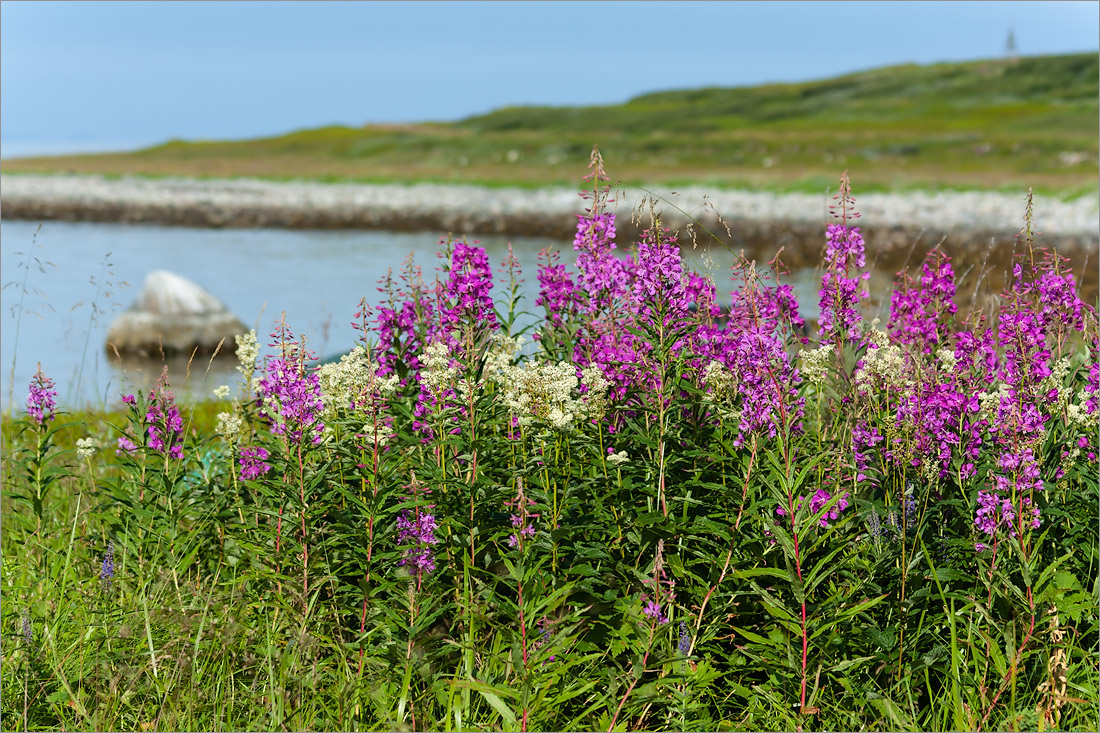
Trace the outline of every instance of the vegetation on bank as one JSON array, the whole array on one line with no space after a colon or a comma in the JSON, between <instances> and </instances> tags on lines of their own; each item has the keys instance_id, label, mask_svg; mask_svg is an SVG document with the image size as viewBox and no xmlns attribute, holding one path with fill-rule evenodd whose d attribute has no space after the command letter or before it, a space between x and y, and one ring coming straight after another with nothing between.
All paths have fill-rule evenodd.
<instances>
[{"instance_id":1,"label":"vegetation on bank","mask_svg":"<svg viewBox=\"0 0 1100 733\"><path fill-rule=\"evenodd\" d=\"M348 357L318 369L305 339L281 322L268 339L239 338L241 391L215 390L216 404L179 405L166 380L107 414L65 415L42 368L29 386L26 414L4 420L0 728L12 729L259 730L1096 730L1100 695L1097 508L1098 321L1060 258L1038 246L1027 209L1019 258L997 308L960 315L951 263L939 250L894 282L888 322L864 322L866 262L851 189L843 176L824 250L818 324L807 328L787 285L743 261L728 280L685 268L672 235L656 221L637 243L618 243L601 161L594 153L590 208L578 223L572 267L548 252L537 272L539 298L522 304L514 259L494 271L481 247L445 241L436 275L425 279L411 258L355 316L357 342ZM515 315L532 307L541 315L521 333Z\"/></svg>"},{"instance_id":2,"label":"vegetation on bank","mask_svg":"<svg viewBox=\"0 0 1100 733\"><path fill-rule=\"evenodd\" d=\"M533 186L570 185L573 171L585 162L593 140L598 140L624 183L682 185L818 192L833 183L833 170L846 167L866 191L924 189L989 189L1015 192L1031 186L1044 194L1066 196L1096 193L1100 143L1097 136L1100 63L1096 54L1069 55L881 68L821 81L740 88L715 88L649 93L622 104L587 107L510 107L452 123L319 128L264 139L220 142L173 142L133 153L5 160L4 172L58 172L225 177L248 176L370 182L435 182Z\"/></svg>"}]
</instances>

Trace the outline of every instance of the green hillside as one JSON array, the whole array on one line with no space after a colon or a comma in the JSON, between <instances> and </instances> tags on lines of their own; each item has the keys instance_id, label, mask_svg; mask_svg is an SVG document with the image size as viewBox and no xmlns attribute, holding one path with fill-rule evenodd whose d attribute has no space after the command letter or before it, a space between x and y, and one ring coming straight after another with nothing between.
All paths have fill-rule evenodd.
<instances>
[{"instance_id":1,"label":"green hillside","mask_svg":"<svg viewBox=\"0 0 1100 733\"><path fill-rule=\"evenodd\" d=\"M468 182L529 185L573 183L584 169L592 144L599 144L612 174L624 181L819 190L846 167L861 190L943 187L1018 188L1029 185L1066 194L1097 189L1100 58L1096 53L1068 55L882 68L815 82L655 92L618 105L583 107L508 107L453 123L320 128L264 139L222 142L172 142L135 153L12 160L4 162L4 171L63 171L158 175L294 177L331 180Z\"/></svg>"}]
</instances>

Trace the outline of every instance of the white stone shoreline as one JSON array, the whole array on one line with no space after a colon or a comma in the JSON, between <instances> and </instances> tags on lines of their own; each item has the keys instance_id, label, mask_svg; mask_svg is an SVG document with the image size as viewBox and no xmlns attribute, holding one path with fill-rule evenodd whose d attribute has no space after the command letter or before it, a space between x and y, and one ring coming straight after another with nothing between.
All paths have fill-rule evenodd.
<instances>
[{"instance_id":1,"label":"white stone shoreline","mask_svg":"<svg viewBox=\"0 0 1100 733\"><path fill-rule=\"evenodd\" d=\"M266 181L253 179L211 180L175 178L106 178L101 176L12 174L0 176L0 215L12 219L134 222L203 227L342 228L441 231L461 235L494 234L570 237L585 204L574 189L524 189L432 184L398 185ZM856 202L868 240L877 235L886 250L904 248L919 235L926 241L947 235L959 246L990 245L991 240L1010 242L1023 224L1024 196L988 192L859 194L856 186ZM690 221L679 208L713 230L718 225L705 207L707 201L733 229L733 240L750 246L762 238L781 245L800 236L822 237L830 198L824 195L708 190L702 186L663 192L667 200L660 204L665 225L680 229ZM1096 251L1100 238L1100 201L1095 196L1066 201L1035 196L1035 222L1045 241L1064 250ZM645 193L630 189L616 201L620 231L630 229L629 215Z\"/></svg>"}]
</instances>

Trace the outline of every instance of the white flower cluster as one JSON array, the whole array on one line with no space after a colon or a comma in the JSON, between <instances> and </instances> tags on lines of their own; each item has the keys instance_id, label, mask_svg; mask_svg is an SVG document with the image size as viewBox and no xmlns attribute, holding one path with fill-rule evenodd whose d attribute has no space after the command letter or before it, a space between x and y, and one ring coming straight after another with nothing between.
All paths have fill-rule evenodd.
<instances>
[{"instance_id":1,"label":"white flower cluster","mask_svg":"<svg viewBox=\"0 0 1100 733\"><path fill-rule=\"evenodd\" d=\"M898 347L890 343L888 334L876 328L879 319L875 319L867 332L870 343L875 348L868 348L863 357L861 366L855 374L855 382L858 387L884 388L891 385L898 386L908 386L911 382L906 377L906 366L903 351Z\"/></svg>"},{"instance_id":2,"label":"white flower cluster","mask_svg":"<svg viewBox=\"0 0 1100 733\"><path fill-rule=\"evenodd\" d=\"M341 409L354 409L354 406L386 396L395 392L399 379L395 374L384 378L377 376L377 366L370 361L367 350L361 346L357 346L337 362L323 365L318 370L319 380L326 412L331 416Z\"/></svg>"},{"instance_id":3,"label":"white flower cluster","mask_svg":"<svg viewBox=\"0 0 1100 733\"><path fill-rule=\"evenodd\" d=\"M213 390L213 396L220 399L223 399L228 397L230 393L230 388L226 385L221 385Z\"/></svg>"},{"instance_id":4,"label":"white flower cluster","mask_svg":"<svg viewBox=\"0 0 1100 733\"><path fill-rule=\"evenodd\" d=\"M485 378L493 379L504 369L513 364L516 355L525 343L525 339L522 335L512 338L497 332L492 335L492 343L486 356L483 374Z\"/></svg>"},{"instance_id":5,"label":"white flower cluster","mask_svg":"<svg viewBox=\"0 0 1100 733\"><path fill-rule=\"evenodd\" d=\"M235 412L222 412L217 415L216 432L231 443L235 442L241 431L243 421L240 415Z\"/></svg>"},{"instance_id":6,"label":"white flower cluster","mask_svg":"<svg viewBox=\"0 0 1100 733\"><path fill-rule=\"evenodd\" d=\"M979 404L979 417L987 422L991 425L995 425L999 414L1002 402L1009 399L1009 387L1005 384L1001 384L995 392L981 392L978 394Z\"/></svg>"},{"instance_id":7,"label":"white flower cluster","mask_svg":"<svg viewBox=\"0 0 1100 733\"><path fill-rule=\"evenodd\" d=\"M1067 407L1071 395L1065 386L1065 380L1071 369L1070 360L1064 356L1051 366L1051 373L1042 380L1038 386L1038 396L1047 413L1052 414L1060 413ZM1055 402L1048 402L1047 395L1053 390L1057 390L1057 398Z\"/></svg>"},{"instance_id":8,"label":"white flower cluster","mask_svg":"<svg viewBox=\"0 0 1100 733\"><path fill-rule=\"evenodd\" d=\"M585 416L591 419L600 419L605 414L608 406L608 392L610 385L601 368L594 363L582 368L581 377L581 383L588 389L584 396Z\"/></svg>"},{"instance_id":9,"label":"white flower cluster","mask_svg":"<svg viewBox=\"0 0 1100 733\"><path fill-rule=\"evenodd\" d=\"M424 366L420 375L422 383L434 394L438 396L447 388L455 384L459 369L450 365L451 359L450 352L445 343L437 342L426 347L422 361Z\"/></svg>"},{"instance_id":10,"label":"white flower cluster","mask_svg":"<svg viewBox=\"0 0 1100 733\"><path fill-rule=\"evenodd\" d=\"M940 368L943 373L948 374L955 372L958 361L952 349L944 347L937 350L936 357L940 364Z\"/></svg>"},{"instance_id":11,"label":"white flower cluster","mask_svg":"<svg viewBox=\"0 0 1100 733\"><path fill-rule=\"evenodd\" d=\"M622 465L630 460L625 450L612 454L608 456L607 461L612 464L618 466Z\"/></svg>"},{"instance_id":12,"label":"white flower cluster","mask_svg":"<svg viewBox=\"0 0 1100 733\"><path fill-rule=\"evenodd\" d=\"M711 361L704 370L703 378L704 386L709 390L707 399L718 408L720 416L726 421L739 422L741 417L741 412L736 408L735 403L739 395L737 385L737 380L733 372L719 362Z\"/></svg>"},{"instance_id":13,"label":"white flower cluster","mask_svg":"<svg viewBox=\"0 0 1100 733\"><path fill-rule=\"evenodd\" d=\"M76 440L76 451L79 458L90 458L95 454L97 447L96 441L90 437L87 437Z\"/></svg>"},{"instance_id":14,"label":"white flower cluster","mask_svg":"<svg viewBox=\"0 0 1100 733\"><path fill-rule=\"evenodd\" d=\"M799 354L802 363L800 371L803 380L818 386L824 384L829 362L834 352L834 344L829 343L822 345L815 349L802 350Z\"/></svg>"},{"instance_id":15,"label":"white flower cluster","mask_svg":"<svg viewBox=\"0 0 1100 733\"><path fill-rule=\"evenodd\" d=\"M248 334L238 335L235 337L237 348L236 354L238 358L239 364L237 368L251 384L256 367L259 354L259 348L256 331L253 328Z\"/></svg>"},{"instance_id":16,"label":"white flower cluster","mask_svg":"<svg viewBox=\"0 0 1100 733\"><path fill-rule=\"evenodd\" d=\"M572 396L579 384L575 366L570 363L527 362L523 365L508 365L501 370L500 381L503 387L503 402L523 426L543 422L558 430L568 430L578 416L585 415L585 404Z\"/></svg>"}]
</instances>

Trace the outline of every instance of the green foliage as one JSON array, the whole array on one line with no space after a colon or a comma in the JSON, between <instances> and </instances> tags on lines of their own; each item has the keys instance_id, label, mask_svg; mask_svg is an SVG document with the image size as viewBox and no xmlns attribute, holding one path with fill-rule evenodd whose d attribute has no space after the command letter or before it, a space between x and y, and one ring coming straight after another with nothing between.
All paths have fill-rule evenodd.
<instances>
[{"instance_id":1,"label":"green foliage","mask_svg":"<svg viewBox=\"0 0 1100 733\"><path fill-rule=\"evenodd\" d=\"M725 402L700 360L680 347L698 313L675 320L675 305L661 292L645 305L652 317L619 323L639 345L634 363L641 380L604 405L596 381L568 390L569 419L553 412L555 371L536 371L571 358L580 325L567 318L539 323L540 354L526 356L509 349L519 305L514 271L507 303L494 304L504 333L492 335L488 316L459 318L449 344L430 342L429 317L389 335L390 376L379 371L380 346L368 339L345 361L313 374L304 345L282 328L258 398L255 361L243 360L247 381L232 401L182 407L177 432L166 384L111 414L58 415L57 424L5 419L2 631L5 639L0 724L4 729L678 730L839 729L946 730L1096 727L1098 611L1095 460L1062 453L1080 438L1077 424L1051 412L1039 461L1046 482L1042 528L988 541L974 526L975 495L994 480L994 461L985 450L973 475L965 475L958 449L942 473L917 460L916 437L897 417L898 389L860 386L856 376L873 339L844 340L820 382L772 376L764 387L786 396L769 429L743 430L744 414L764 407ZM1096 354L1067 339L1057 344L1071 364L1057 388L1077 396ZM885 449L858 467L850 442L858 423L883 425ZM423 313L432 288L417 286L411 261L400 296ZM931 388L944 373L930 355L912 351L908 361ZM285 408L316 389L325 397L321 410ZM94 457L68 448L90 431L101 442ZM272 387L279 358L294 389ZM782 348L796 349L796 333L784 326ZM782 360L775 355L760 362L768 375ZM975 540L993 542L992 552L975 552Z\"/></svg>"}]
</instances>

